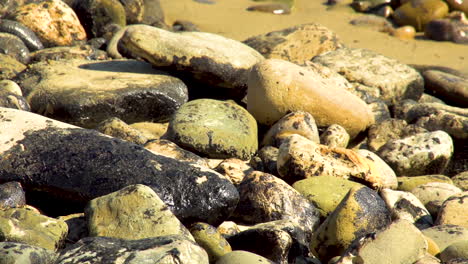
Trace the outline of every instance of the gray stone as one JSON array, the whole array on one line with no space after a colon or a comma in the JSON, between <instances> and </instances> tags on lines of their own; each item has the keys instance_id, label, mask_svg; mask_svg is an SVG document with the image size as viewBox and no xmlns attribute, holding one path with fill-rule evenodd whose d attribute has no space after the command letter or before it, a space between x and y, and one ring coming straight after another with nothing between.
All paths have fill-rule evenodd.
<instances>
[{"instance_id":1,"label":"gray stone","mask_svg":"<svg viewBox=\"0 0 468 264\"><path fill-rule=\"evenodd\" d=\"M57 254L52 250L45 249L41 247L15 242L0 242L0 263L9 264L54 264L57 257Z\"/></svg>"},{"instance_id":2,"label":"gray stone","mask_svg":"<svg viewBox=\"0 0 468 264\"><path fill-rule=\"evenodd\" d=\"M148 140L140 131L130 126L123 121L118 118L113 118L107 119L100 123L95 129L104 134L130 142L141 145L145 144Z\"/></svg>"},{"instance_id":3,"label":"gray stone","mask_svg":"<svg viewBox=\"0 0 468 264\"><path fill-rule=\"evenodd\" d=\"M430 238L436 243L439 248L441 252L446 249L450 245L459 241L464 241L468 240L468 229L464 227L455 225L440 225L422 230L422 233L426 236Z\"/></svg>"},{"instance_id":4,"label":"gray stone","mask_svg":"<svg viewBox=\"0 0 468 264\"><path fill-rule=\"evenodd\" d=\"M171 120L165 137L183 148L195 153L199 153L210 158L228 158L235 157L240 159L247 160L256 152L258 147L257 134L257 125L256 121L245 109L233 102L208 99L197 99L189 102L183 105L175 114Z\"/></svg>"},{"instance_id":5,"label":"gray stone","mask_svg":"<svg viewBox=\"0 0 468 264\"><path fill-rule=\"evenodd\" d=\"M12 208L21 207L25 205L26 203L26 199L24 190L22 188L21 184L18 182L5 182L7 183L0 184L0 209Z\"/></svg>"},{"instance_id":6,"label":"gray stone","mask_svg":"<svg viewBox=\"0 0 468 264\"><path fill-rule=\"evenodd\" d=\"M275 263L257 254L252 253L247 251L237 250L236 250L221 257L216 263L217 264L243 264L247 263L252 264L273 264Z\"/></svg>"},{"instance_id":7,"label":"gray stone","mask_svg":"<svg viewBox=\"0 0 468 264\"><path fill-rule=\"evenodd\" d=\"M29 50L24 43L20 38L12 34L8 33L2 33L4 32L0 33L0 53L11 56L20 62L26 64L29 62L30 56Z\"/></svg>"},{"instance_id":8,"label":"gray stone","mask_svg":"<svg viewBox=\"0 0 468 264\"><path fill-rule=\"evenodd\" d=\"M445 200L446 200L453 195L463 192L461 190L452 184L436 182L430 182L432 183L427 183L416 187L411 191L424 205L429 211L432 215L437 216L438 212Z\"/></svg>"},{"instance_id":9,"label":"gray stone","mask_svg":"<svg viewBox=\"0 0 468 264\"><path fill-rule=\"evenodd\" d=\"M388 141L385 145L381 147L377 153L382 159L390 165L398 176L413 176L443 173L452 156L454 147L452 139L449 134L443 131L434 131L436 132L420 133L402 139L392 140Z\"/></svg>"},{"instance_id":10,"label":"gray stone","mask_svg":"<svg viewBox=\"0 0 468 264\"><path fill-rule=\"evenodd\" d=\"M403 99L409 99L418 100L422 95L424 88L423 79L419 73L412 68L393 59L387 58L379 54L369 50L348 48L343 48L314 57L312 61L327 66L340 73L353 84L358 85L365 85L375 93L375 97L380 98L389 104L394 104Z\"/></svg>"},{"instance_id":11,"label":"gray stone","mask_svg":"<svg viewBox=\"0 0 468 264\"><path fill-rule=\"evenodd\" d=\"M342 126L335 124L333 124L327 128L320 136L320 143L324 145L326 145L330 147L337 147L346 148L348 145L350 138L349 134L346 131Z\"/></svg>"},{"instance_id":12,"label":"gray stone","mask_svg":"<svg viewBox=\"0 0 468 264\"><path fill-rule=\"evenodd\" d=\"M138 264L142 263L173 264L187 264L191 263L202 264L209 264L207 253L199 246L193 242L180 236L165 236L159 237L136 240L128 240L106 237L90 237L82 239L72 246L62 251L59 256L55 264L81 263L119 263Z\"/></svg>"},{"instance_id":13,"label":"gray stone","mask_svg":"<svg viewBox=\"0 0 468 264\"><path fill-rule=\"evenodd\" d=\"M22 88L33 112L83 127L94 127L103 120L112 117L117 117L128 123L143 121L166 121L188 98L187 89L184 83L178 79L152 68L150 64L143 62L131 60L120 60L92 62L85 60L73 60L69 61L52 61L34 64L18 78L18 83Z\"/></svg>"}]
</instances>

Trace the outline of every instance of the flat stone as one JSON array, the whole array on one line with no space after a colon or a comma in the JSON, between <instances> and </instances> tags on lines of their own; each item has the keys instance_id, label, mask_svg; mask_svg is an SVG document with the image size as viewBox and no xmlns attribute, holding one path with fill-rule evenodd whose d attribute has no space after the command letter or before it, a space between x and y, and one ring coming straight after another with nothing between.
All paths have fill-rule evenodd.
<instances>
[{"instance_id":1,"label":"flat stone","mask_svg":"<svg viewBox=\"0 0 468 264\"><path fill-rule=\"evenodd\" d=\"M12 181L13 182L8 182L1 184L0 185L0 209L13 208L21 207L25 205L26 205L26 200L25 193L20 183Z\"/></svg>"},{"instance_id":2,"label":"flat stone","mask_svg":"<svg viewBox=\"0 0 468 264\"><path fill-rule=\"evenodd\" d=\"M53 250L49 250L41 247L15 242L0 242L0 259L2 263L15 264L30 264L43 263L45 264L50 263L54 263L57 255Z\"/></svg>"},{"instance_id":3,"label":"flat stone","mask_svg":"<svg viewBox=\"0 0 468 264\"><path fill-rule=\"evenodd\" d=\"M320 136L320 143L329 147L337 147L346 148L348 145L350 138L349 134L346 131L342 126L335 124L333 124L327 128Z\"/></svg>"},{"instance_id":4,"label":"flat stone","mask_svg":"<svg viewBox=\"0 0 468 264\"><path fill-rule=\"evenodd\" d=\"M130 264L149 263L187 264L191 263L204 264L209 264L207 253L199 246L195 243L180 236L168 236L149 238L137 240L128 240L106 237L90 237L82 239L72 246L62 251L55 263L58 264L91 262L89 263L126 263Z\"/></svg>"},{"instance_id":5,"label":"flat stone","mask_svg":"<svg viewBox=\"0 0 468 264\"><path fill-rule=\"evenodd\" d=\"M118 118L111 118L105 120L99 124L96 128L99 132L117 138L128 141L133 143L142 145L146 143L148 140L140 131L130 126L123 121Z\"/></svg>"},{"instance_id":6,"label":"flat stone","mask_svg":"<svg viewBox=\"0 0 468 264\"><path fill-rule=\"evenodd\" d=\"M15 20L28 26L33 31L34 31L41 41L46 47L61 46L70 46L77 42L86 40L86 33L77 16L71 7L59 0L48 0L37 3L32 3L26 4L16 9L16 13L13 16Z\"/></svg>"},{"instance_id":7,"label":"flat stone","mask_svg":"<svg viewBox=\"0 0 468 264\"><path fill-rule=\"evenodd\" d=\"M334 124L338 124L345 128L352 138L373 123L373 115L368 107L361 99L342 88L335 86L333 81L322 77L319 73L286 61L275 59L269 59L255 65L252 69L249 76L249 87L247 97L247 108L260 124L271 125L289 112L302 111L310 113L314 118L319 127L328 126Z\"/></svg>"},{"instance_id":8,"label":"flat stone","mask_svg":"<svg viewBox=\"0 0 468 264\"><path fill-rule=\"evenodd\" d=\"M434 95L440 98L444 101L450 104L461 107L468 107L468 79L463 78L447 73L431 70L423 71L422 75L425 81L425 88L429 91Z\"/></svg>"},{"instance_id":9,"label":"flat stone","mask_svg":"<svg viewBox=\"0 0 468 264\"><path fill-rule=\"evenodd\" d=\"M41 62L52 60L71 60L75 59L90 60L105 60L109 59L108 55L103 51L96 48L90 45L77 45L73 46L61 46L42 49L37 51L31 52L31 56L30 63Z\"/></svg>"},{"instance_id":10,"label":"flat stone","mask_svg":"<svg viewBox=\"0 0 468 264\"><path fill-rule=\"evenodd\" d=\"M85 60L71 60L69 61L52 61L34 64L18 78L18 83L22 88L31 106L32 111L58 120L85 127L93 127L105 119L112 117L117 117L128 123L143 121L167 121L172 114L188 99L187 89L184 83L178 79L152 68L150 64L143 62L131 60L120 60L92 62Z\"/></svg>"},{"instance_id":11,"label":"flat stone","mask_svg":"<svg viewBox=\"0 0 468 264\"><path fill-rule=\"evenodd\" d=\"M373 92L375 97L382 99L388 104L394 104L403 99L409 99L418 100L422 95L424 88L424 81L420 74L412 68L393 59L388 58L373 51L363 49L343 48L314 57L312 61L329 67L342 75L354 85L364 85L370 88Z\"/></svg>"},{"instance_id":12,"label":"flat stone","mask_svg":"<svg viewBox=\"0 0 468 264\"><path fill-rule=\"evenodd\" d=\"M464 241L468 240L468 229L464 227L455 225L439 225L433 227L422 230L422 233L436 242L441 252L446 249L450 245L459 241Z\"/></svg>"},{"instance_id":13,"label":"flat stone","mask_svg":"<svg viewBox=\"0 0 468 264\"><path fill-rule=\"evenodd\" d=\"M190 233L174 215L169 211L167 206L150 187L139 184L134 185L130 185L118 191L94 199L89 202L85 210L86 217L90 236L95 236L112 237L133 240L171 235L179 235L184 236L191 240L194 240Z\"/></svg>"},{"instance_id":14,"label":"flat stone","mask_svg":"<svg viewBox=\"0 0 468 264\"><path fill-rule=\"evenodd\" d=\"M398 182L398 190L403 191L409 192L413 189L420 185L421 185L432 182L439 182L444 183L453 184L452 180L448 177L443 175L425 175L423 176L415 176L409 177L401 176L397 178Z\"/></svg>"},{"instance_id":15,"label":"flat stone","mask_svg":"<svg viewBox=\"0 0 468 264\"><path fill-rule=\"evenodd\" d=\"M151 187L179 219L184 222L203 221L212 224L221 223L234 210L239 198L237 188L221 175L209 169L200 166L154 154L141 146L103 135L96 131L79 128L34 114L7 108L0 108L0 127L5 128L0 131L0 172L3 181L18 181L27 187L26 192L40 189L35 199L29 201L43 204L39 208L46 210L58 210L61 215L82 211L85 204L90 200L116 191L133 184L143 184ZM50 208L51 198L56 206Z\"/></svg>"},{"instance_id":16,"label":"flat stone","mask_svg":"<svg viewBox=\"0 0 468 264\"><path fill-rule=\"evenodd\" d=\"M316 55L341 48L343 45L336 34L327 28L317 23L308 23L276 31L273 31L265 34L252 37L245 40L243 42L261 53L265 58L272 59L283 59L294 63L301 64L312 59Z\"/></svg>"},{"instance_id":17,"label":"flat stone","mask_svg":"<svg viewBox=\"0 0 468 264\"><path fill-rule=\"evenodd\" d=\"M208 99L197 99L189 102L183 105L174 115L171 120L165 137L183 148L210 158L228 158L235 157L240 159L247 160L258 150L257 131L257 126L256 121L245 109L233 102Z\"/></svg>"},{"instance_id":18,"label":"flat stone","mask_svg":"<svg viewBox=\"0 0 468 264\"><path fill-rule=\"evenodd\" d=\"M438 213L443 203L450 197L456 194L463 193L460 189L451 184L445 183L435 182L427 183L416 187L411 191L424 205L429 211L432 215L437 216Z\"/></svg>"},{"instance_id":19,"label":"flat stone","mask_svg":"<svg viewBox=\"0 0 468 264\"><path fill-rule=\"evenodd\" d=\"M233 251L229 243L216 228L212 226L205 223L195 223L190 227L190 231L196 242L207 252L209 259L210 263L215 263L219 258L228 253Z\"/></svg>"},{"instance_id":20,"label":"flat stone","mask_svg":"<svg viewBox=\"0 0 468 264\"><path fill-rule=\"evenodd\" d=\"M468 192L466 191L461 193L456 194L449 197L444 201L439 210L437 219L436 220L436 225L442 225L449 224L461 226L468 228Z\"/></svg>"},{"instance_id":21,"label":"flat stone","mask_svg":"<svg viewBox=\"0 0 468 264\"><path fill-rule=\"evenodd\" d=\"M0 210L0 240L3 241L16 242L23 243L55 251L61 247L68 231L68 228L64 221L59 220L42 215L35 210L32 210L28 208L8 208L10 209Z\"/></svg>"},{"instance_id":22,"label":"flat stone","mask_svg":"<svg viewBox=\"0 0 468 264\"><path fill-rule=\"evenodd\" d=\"M263 56L253 49L246 45L231 39L226 38L218 35L202 32L188 32L174 33L154 27L143 25L132 25L127 28L120 41L130 52L145 59L158 68L181 73L185 75L189 75L193 78L203 83L237 90L241 93L245 92L247 85L247 75L250 68L259 61L263 60ZM153 44L157 42L157 47Z\"/></svg>"},{"instance_id":23,"label":"flat stone","mask_svg":"<svg viewBox=\"0 0 468 264\"><path fill-rule=\"evenodd\" d=\"M436 132L420 133L402 139L392 140L388 141L385 145L381 147L377 153L382 159L390 165L398 176L415 176L431 174L438 174L444 172L452 156L454 149L452 138L446 132L440 131L434 131Z\"/></svg>"},{"instance_id":24,"label":"flat stone","mask_svg":"<svg viewBox=\"0 0 468 264\"><path fill-rule=\"evenodd\" d=\"M246 263L253 264L273 264L275 263L257 254L252 253L247 251L237 250L235 250L221 257L216 263L217 264L242 264Z\"/></svg>"}]
</instances>

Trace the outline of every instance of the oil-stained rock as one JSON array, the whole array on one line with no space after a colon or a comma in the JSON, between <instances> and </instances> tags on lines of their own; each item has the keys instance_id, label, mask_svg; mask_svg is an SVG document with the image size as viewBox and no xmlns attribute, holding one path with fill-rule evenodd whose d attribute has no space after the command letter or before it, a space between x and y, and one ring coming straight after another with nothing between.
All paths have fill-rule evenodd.
<instances>
[{"instance_id":1,"label":"oil-stained rock","mask_svg":"<svg viewBox=\"0 0 468 264\"><path fill-rule=\"evenodd\" d=\"M65 240L65 247L67 247L74 244L81 239L89 236L88 226L85 217L84 213L77 213L73 214L64 216L59 216L57 219L64 221L67 225L69 230Z\"/></svg>"},{"instance_id":2,"label":"oil-stained rock","mask_svg":"<svg viewBox=\"0 0 468 264\"><path fill-rule=\"evenodd\" d=\"M235 89L242 93L247 89L247 77L250 67L263 59L263 56L253 49L246 45L236 41L214 34L202 32L188 32L174 33L154 27L143 25L132 25L127 28L120 41L132 54L144 58L156 67L192 77L200 82L221 87ZM158 42L158 46L153 44Z\"/></svg>"},{"instance_id":3,"label":"oil-stained rock","mask_svg":"<svg viewBox=\"0 0 468 264\"><path fill-rule=\"evenodd\" d=\"M207 253L199 246L193 242L181 236L172 235L174 236L167 236L134 240L128 240L106 237L90 237L82 239L72 246L62 251L55 264L80 263L126 263L130 264L151 263L186 264L192 263L205 264L209 264Z\"/></svg>"},{"instance_id":4,"label":"oil-stained rock","mask_svg":"<svg viewBox=\"0 0 468 264\"><path fill-rule=\"evenodd\" d=\"M280 30L249 38L243 41L246 44L260 52L265 58L272 59L283 59L294 63L301 64L312 59L314 56L343 47L343 45L336 34L327 28L316 23L310 23L308 24L303 24Z\"/></svg>"},{"instance_id":5,"label":"oil-stained rock","mask_svg":"<svg viewBox=\"0 0 468 264\"><path fill-rule=\"evenodd\" d=\"M70 60L74 59L91 60L107 60L108 56L105 52L94 47L90 45L77 45L75 46L62 46L43 49L37 51L31 52L31 56L30 63L41 62L51 60Z\"/></svg>"},{"instance_id":6,"label":"oil-stained rock","mask_svg":"<svg viewBox=\"0 0 468 264\"><path fill-rule=\"evenodd\" d=\"M0 209L12 208L21 207L25 205L26 204L26 200L24 191L20 183L12 181L13 182L7 182L3 184L0 184Z\"/></svg>"},{"instance_id":7,"label":"oil-stained rock","mask_svg":"<svg viewBox=\"0 0 468 264\"><path fill-rule=\"evenodd\" d=\"M207 224L199 222L194 224L190 227L190 231L198 245L205 249L209 257L210 263L214 263L222 256L232 251L232 249L229 243L215 227Z\"/></svg>"},{"instance_id":8,"label":"oil-stained rock","mask_svg":"<svg viewBox=\"0 0 468 264\"><path fill-rule=\"evenodd\" d=\"M5 90L0 87L0 107L5 107L10 108L27 111L30 111L30 107L27 101L23 96L19 95L7 90Z\"/></svg>"},{"instance_id":9,"label":"oil-stained rock","mask_svg":"<svg viewBox=\"0 0 468 264\"><path fill-rule=\"evenodd\" d=\"M188 98L186 86L182 81L152 68L150 64L143 62L131 60L120 60L91 62L86 60L72 60L68 61L51 61L34 64L18 78L18 84L22 87L26 97L31 106L32 111L61 121L84 127L94 127L103 120L112 117L117 117L128 123L143 121L166 121Z\"/></svg>"},{"instance_id":10,"label":"oil-stained rock","mask_svg":"<svg viewBox=\"0 0 468 264\"><path fill-rule=\"evenodd\" d=\"M30 58L30 54L29 50L24 43L20 38L12 34L8 33L2 33L4 32L0 33L0 53L11 56L22 63L26 64L29 62Z\"/></svg>"},{"instance_id":11,"label":"oil-stained rock","mask_svg":"<svg viewBox=\"0 0 468 264\"><path fill-rule=\"evenodd\" d=\"M252 159L250 163L252 167L256 170L262 171L273 175L278 176L279 174L277 168L277 166L278 148L271 146L265 146L259 150L257 154L258 158L259 159Z\"/></svg>"},{"instance_id":12,"label":"oil-stained rock","mask_svg":"<svg viewBox=\"0 0 468 264\"><path fill-rule=\"evenodd\" d=\"M425 80L425 86L426 90L435 96L450 104L461 107L468 107L468 79L463 78L447 73L439 71L429 70L423 72L422 75Z\"/></svg>"},{"instance_id":13,"label":"oil-stained rock","mask_svg":"<svg viewBox=\"0 0 468 264\"><path fill-rule=\"evenodd\" d=\"M237 190L227 179L214 171L192 164L154 154L141 146L103 135L93 130L82 129L26 112L0 107L0 126L5 129L0 130L0 178L2 182L11 181L20 181L25 188L27 194L37 193L37 197L28 201L44 204L38 207L44 210L59 210L61 215L67 214L66 210L81 212L85 203L94 198L108 194L133 184L143 184L152 188L178 218L183 222L202 221L212 224L220 223L231 214L237 204L239 197ZM50 207L51 198L56 206ZM59 206L60 202L64 202L67 206Z\"/></svg>"},{"instance_id":14,"label":"oil-stained rock","mask_svg":"<svg viewBox=\"0 0 468 264\"><path fill-rule=\"evenodd\" d=\"M256 152L258 147L257 132L257 125L256 121L245 109L233 102L208 99L197 99L189 102L183 105L172 117L165 137L183 148L210 158L229 158L233 157L245 160L248 160Z\"/></svg>"},{"instance_id":15,"label":"oil-stained rock","mask_svg":"<svg viewBox=\"0 0 468 264\"><path fill-rule=\"evenodd\" d=\"M15 242L0 242L0 259L2 263L15 264L35 264L39 263L44 264L49 264L54 263L55 259L57 258L57 254L53 250L49 250L41 247Z\"/></svg>"},{"instance_id":16,"label":"oil-stained rock","mask_svg":"<svg viewBox=\"0 0 468 264\"><path fill-rule=\"evenodd\" d=\"M444 201L439 210L437 219L436 220L436 224L439 225L449 224L462 226L468 229L468 193L466 190L465 192L459 193L451 196Z\"/></svg>"},{"instance_id":17,"label":"oil-stained rock","mask_svg":"<svg viewBox=\"0 0 468 264\"><path fill-rule=\"evenodd\" d=\"M397 177L395 173L391 167L376 154L375 153L365 149L360 149L356 150L356 152L364 157L368 160L372 161L377 169L380 173L381 177L380 178L381 185L380 188L382 188L397 189L398 185L398 182Z\"/></svg>"}]
</instances>

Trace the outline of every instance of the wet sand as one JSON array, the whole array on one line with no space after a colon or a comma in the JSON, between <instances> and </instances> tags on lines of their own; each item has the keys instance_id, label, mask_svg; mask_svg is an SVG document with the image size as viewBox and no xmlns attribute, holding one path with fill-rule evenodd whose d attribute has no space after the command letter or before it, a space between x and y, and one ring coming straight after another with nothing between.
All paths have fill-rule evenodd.
<instances>
[{"instance_id":1,"label":"wet sand","mask_svg":"<svg viewBox=\"0 0 468 264\"><path fill-rule=\"evenodd\" d=\"M355 12L345 4L345 0L331 10L326 9L330 7L324 4L325 0L297 0L291 14L287 15L277 15L258 12L251 12L244 10L248 7L259 3L248 0L214 0L217 4L210 5L188 0L160 0L165 14L166 23L170 25L176 20L187 20L197 25L202 31L216 33L236 40L243 41L249 37L300 24L314 22L324 25L336 33L345 45L350 47L370 49L407 64L424 64L450 67L468 74L468 45L462 45L449 42L439 42L421 39L409 40L400 40L387 34L360 27L350 25L349 21L354 18L363 15Z\"/></svg>"}]
</instances>

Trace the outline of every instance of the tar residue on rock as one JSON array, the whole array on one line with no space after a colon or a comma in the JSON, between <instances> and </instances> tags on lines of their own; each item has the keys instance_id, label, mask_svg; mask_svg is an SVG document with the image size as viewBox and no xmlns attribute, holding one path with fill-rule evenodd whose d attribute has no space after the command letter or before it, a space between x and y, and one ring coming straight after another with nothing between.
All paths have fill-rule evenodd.
<instances>
[{"instance_id":1,"label":"tar residue on rock","mask_svg":"<svg viewBox=\"0 0 468 264\"><path fill-rule=\"evenodd\" d=\"M151 187L169 207L180 220L186 223L198 221L202 221L215 225L220 223L229 216L234 209L239 199L239 195L235 187L228 180L220 178L215 172L169 158L154 154L140 146L117 139L104 136L93 130L77 129L66 129L50 127L46 129L26 132L24 139L20 140L17 145L4 153L0 158L0 168L1 182L10 181L18 181L22 183L28 194L30 191L42 199L49 200L53 205L61 201L78 203L82 210L85 203L94 198L116 191L133 184L143 184ZM34 204L41 209L51 208L50 204Z\"/></svg>"}]
</instances>

